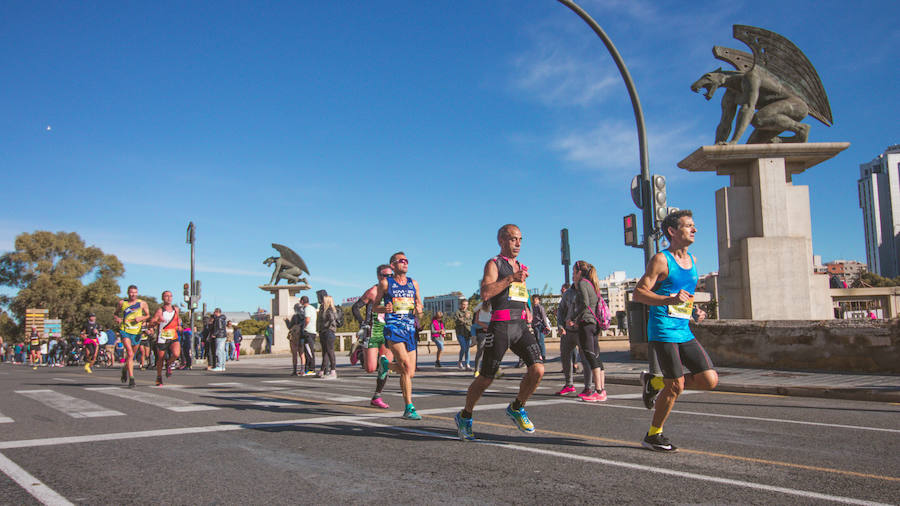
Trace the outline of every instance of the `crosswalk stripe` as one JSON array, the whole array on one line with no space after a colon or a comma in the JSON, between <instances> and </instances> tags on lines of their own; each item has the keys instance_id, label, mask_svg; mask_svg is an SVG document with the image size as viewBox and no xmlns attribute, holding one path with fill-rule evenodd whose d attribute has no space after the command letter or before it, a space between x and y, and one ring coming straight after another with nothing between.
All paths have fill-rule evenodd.
<instances>
[{"instance_id":1,"label":"crosswalk stripe","mask_svg":"<svg viewBox=\"0 0 900 506\"><path fill-rule=\"evenodd\" d=\"M1 413L0 414L0 423L11 423L15 421L12 418L5 416Z\"/></svg>"},{"instance_id":2,"label":"crosswalk stripe","mask_svg":"<svg viewBox=\"0 0 900 506\"><path fill-rule=\"evenodd\" d=\"M189 412L215 410L219 407L200 404L191 403L175 397L167 396L135 389L124 389L120 387L99 387L97 388L88 388L89 391L101 393L163 408L175 412Z\"/></svg>"},{"instance_id":3,"label":"crosswalk stripe","mask_svg":"<svg viewBox=\"0 0 900 506\"><path fill-rule=\"evenodd\" d=\"M282 387L266 386L254 385L238 382L221 382L217 383L209 383L208 385L212 387L226 387L231 389L252 392L265 392L269 391L280 390Z\"/></svg>"},{"instance_id":4,"label":"crosswalk stripe","mask_svg":"<svg viewBox=\"0 0 900 506\"><path fill-rule=\"evenodd\" d=\"M73 418L84 418L118 416L124 416L124 413L113 410L109 410L101 406L86 400L80 399L50 390L17 390L16 393L23 395L39 402L49 407L60 411Z\"/></svg>"}]
</instances>

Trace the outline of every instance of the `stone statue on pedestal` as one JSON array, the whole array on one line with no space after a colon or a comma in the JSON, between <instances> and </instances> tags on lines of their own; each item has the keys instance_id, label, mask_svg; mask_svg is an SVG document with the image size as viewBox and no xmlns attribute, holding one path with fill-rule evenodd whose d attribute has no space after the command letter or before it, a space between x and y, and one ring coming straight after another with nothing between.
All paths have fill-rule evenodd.
<instances>
[{"instance_id":1,"label":"stone statue on pedestal","mask_svg":"<svg viewBox=\"0 0 900 506\"><path fill-rule=\"evenodd\" d=\"M829 127L832 123L831 109L823 85L813 66L799 48L779 34L760 28L742 25L733 25L733 36L752 48L752 54L729 48L713 46L714 57L735 66L735 71L717 69L704 75L690 86L694 93L706 88L705 99L710 100L718 88L726 88L722 101L722 114L716 130L715 144L736 144L751 124L755 129L748 138L747 144L763 144L787 142L807 143L810 126L800 122L809 114ZM784 137L779 135L788 131L793 132L794 136ZM734 135L728 140L734 124Z\"/></svg>"},{"instance_id":2,"label":"stone statue on pedestal","mask_svg":"<svg viewBox=\"0 0 900 506\"><path fill-rule=\"evenodd\" d=\"M306 284L307 280L301 277L303 273L309 274L308 268L302 258L290 248L280 244L272 243L272 247L276 249L281 255L280 257L269 257L263 261L264 265L270 266L274 264L274 270L270 281L270 285L277 285L279 280L283 279L289 284Z\"/></svg>"}]
</instances>

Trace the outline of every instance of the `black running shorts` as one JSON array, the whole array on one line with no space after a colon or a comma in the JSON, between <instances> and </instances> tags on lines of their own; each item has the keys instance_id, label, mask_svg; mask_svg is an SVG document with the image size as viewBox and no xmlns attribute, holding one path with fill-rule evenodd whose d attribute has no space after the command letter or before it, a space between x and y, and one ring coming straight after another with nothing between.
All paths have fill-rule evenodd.
<instances>
[{"instance_id":1,"label":"black running shorts","mask_svg":"<svg viewBox=\"0 0 900 506\"><path fill-rule=\"evenodd\" d=\"M654 341L649 342L651 353L655 352L662 375L667 379L676 379L684 376L685 367L693 374L715 369L708 355L696 338L683 343L677 343Z\"/></svg>"},{"instance_id":2,"label":"black running shorts","mask_svg":"<svg viewBox=\"0 0 900 506\"><path fill-rule=\"evenodd\" d=\"M540 348L526 320L493 321L490 325L484 341L484 352L480 375L490 378L494 377L499 368L507 349L511 350L529 367L536 363L542 363Z\"/></svg>"}]
</instances>

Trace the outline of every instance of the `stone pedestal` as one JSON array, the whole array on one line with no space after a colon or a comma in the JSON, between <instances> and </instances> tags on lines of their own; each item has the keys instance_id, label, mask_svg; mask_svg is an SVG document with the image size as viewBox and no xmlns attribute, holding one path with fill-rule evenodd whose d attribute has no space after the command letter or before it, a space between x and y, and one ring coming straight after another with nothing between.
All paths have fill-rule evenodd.
<instances>
[{"instance_id":1,"label":"stone pedestal","mask_svg":"<svg viewBox=\"0 0 900 506\"><path fill-rule=\"evenodd\" d=\"M273 294L271 311L273 316L274 342L272 348L272 352L290 351L290 346L287 339L288 331L286 320L290 320L294 313L294 306L300 301L296 294L301 291L310 289L310 285L263 285L258 288Z\"/></svg>"},{"instance_id":2,"label":"stone pedestal","mask_svg":"<svg viewBox=\"0 0 900 506\"><path fill-rule=\"evenodd\" d=\"M718 292L719 296L719 318L726 319L779 320L820 320L833 318L832 305L828 290L827 276L814 274L808 186L793 186L792 176L833 157L848 147L850 143L786 143L782 144L763 144L703 146L679 163L679 167L691 171L709 171L730 177L730 186L716 191L716 204L719 262Z\"/></svg>"}]
</instances>

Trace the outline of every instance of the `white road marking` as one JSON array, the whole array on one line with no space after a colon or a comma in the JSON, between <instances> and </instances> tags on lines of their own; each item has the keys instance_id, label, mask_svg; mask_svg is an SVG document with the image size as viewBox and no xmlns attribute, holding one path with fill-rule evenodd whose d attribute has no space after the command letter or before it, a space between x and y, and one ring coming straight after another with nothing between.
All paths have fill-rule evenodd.
<instances>
[{"instance_id":1,"label":"white road marking","mask_svg":"<svg viewBox=\"0 0 900 506\"><path fill-rule=\"evenodd\" d=\"M75 380L71 378L55 377L52 378L55 380L65 382L75 382Z\"/></svg>"},{"instance_id":2,"label":"white road marking","mask_svg":"<svg viewBox=\"0 0 900 506\"><path fill-rule=\"evenodd\" d=\"M677 477L778 493L811 499L823 500L853 504L887 506L885 503L881 503L853 498L794 489L741 480L661 468L657 466L649 466L627 462L562 452L495 441L477 440L464 444L484 444L501 448L586 462L635 470L648 473L654 473ZM393 426L362 420L358 420L358 424L445 439L458 439L457 437L435 432L403 426Z\"/></svg>"},{"instance_id":3,"label":"white road marking","mask_svg":"<svg viewBox=\"0 0 900 506\"><path fill-rule=\"evenodd\" d=\"M297 380L265 380L261 382L263 383L272 384L281 384L297 386L299 384Z\"/></svg>"},{"instance_id":4,"label":"white road marking","mask_svg":"<svg viewBox=\"0 0 900 506\"><path fill-rule=\"evenodd\" d=\"M847 425L784 419L757 417L711 413L707 413L673 410L672 413L700 416L726 418L757 421L792 424L816 426L834 428L861 430L895 433L900 433L900 429L895 429L875 427ZM644 407L628 406L612 404L596 403L582 403L579 404L593 404L611 408L628 409L634 409L647 411ZM627 397L608 396L611 398L625 398ZM640 394L623 394L626 395L636 395L640 398Z\"/></svg>"},{"instance_id":5,"label":"white road marking","mask_svg":"<svg viewBox=\"0 0 900 506\"><path fill-rule=\"evenodd\" d=\"M115 416L124 416L124 413L113 410L109 410L101 406L86 400L80 399L56 392L52 390L17 390L16 393L23 395L39 402L49 407L60 411L73 418L85 418Z\"/></svg>"},{"instance_id":6,"label":"white road marking","mask_svg":"<svg viewBox=\"0 0 900 506\"><path fill-rule=\"evenodd\" d=\"M0 470L19 485L41 503L45 505L61 506L64 505L72 505L72 503L40 481L35 477L13 462L9 458L4 455L0 454Z\"/></svg>"},{"instance_id":7,"label":"white road marking","mask_svg":"<svg viewBox=\"0 0 900 506\"><path fill-rule=\"evenodd\" d=\"M0 414L0 423L11 423L15 421L12 418L5 416L1 413Z\"/></svg>"},{"instance_id":8,"label":"white road marking","mask_svg":"<svg viewBox=\"0 0 900 506\"><path fill-rule=\"evenodd\" d=\"M220 408L214 406L191 403L175 397L167 396L136 389L126 389L119 387L99 387L95 388L87 388L89 391L102 393L166 409L175 412L187 412L216 410Z\"/></svg>"},{"instance_id":9,"label":"white road marking","mask_svg":"<svg viewBox=\"0 0 900 506\"><path fill-rule=\"evenodd\" d=\"M234 382L221 382L217 383L209 383L208 385L212 387L224 387L236 390L239 390L251 392L264 392L278 390L282 388L247 384L248 383Z\"/></svg>"},{"instance_id":10,"label":"white road marking","mask_svg":"<svg viewBox=\"0 0 900 506\"><path fill-rule=\"evenodd\" d=\"M0 442L0 450L8 449L38 447L101 441L125 440L156 437L253 429L259 429L310 424L328 424L338 422L353 422L361 419L374 418L399 418L403 414L399 411L388 411L346 415L341 415L289 420L229 425L218 425L127 432L86 435ZM461 408L455 407L429 409L418 411L421 415L455 413ZM476 413L488 410L506 408L508 403L482 405L477 408ZM556 399L531 401L528 406L557 404L565 401Z\"/></svg>"}]
</instances>

